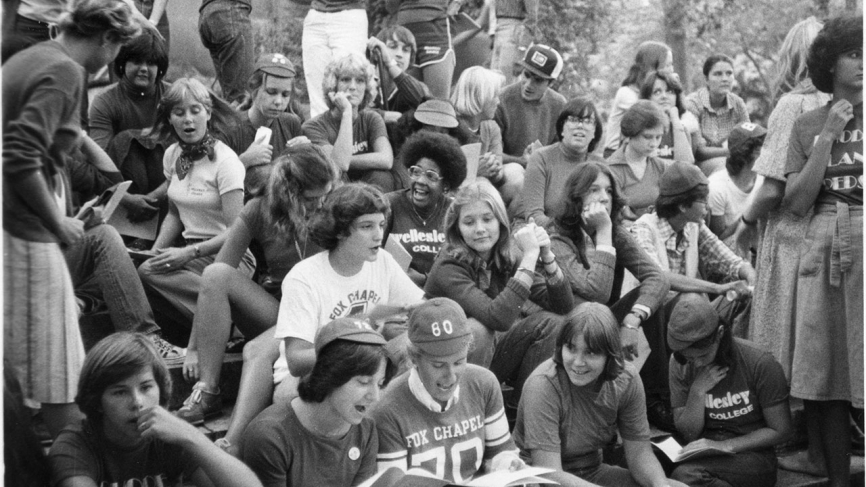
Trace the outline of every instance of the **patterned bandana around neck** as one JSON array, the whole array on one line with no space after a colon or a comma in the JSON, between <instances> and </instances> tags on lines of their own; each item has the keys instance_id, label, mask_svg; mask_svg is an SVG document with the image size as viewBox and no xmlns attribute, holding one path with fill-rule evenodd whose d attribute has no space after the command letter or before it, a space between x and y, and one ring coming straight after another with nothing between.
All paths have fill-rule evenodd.
<instances>
[{"instance_id":1,"label":"patterned bandana around neck","mask_svg":"<svg viewBox=\"0 0 866 487\"><path fill-rule=\"evenodd\" d=\"M197 143L190 144L180 141L181 155L177 160L175 170L179 180L183 180L191 169L195 161L206 155L210 161L214 160L215 155L214 146L217 140L207 131L203 138Z\"/></svg>"}]
</instances>

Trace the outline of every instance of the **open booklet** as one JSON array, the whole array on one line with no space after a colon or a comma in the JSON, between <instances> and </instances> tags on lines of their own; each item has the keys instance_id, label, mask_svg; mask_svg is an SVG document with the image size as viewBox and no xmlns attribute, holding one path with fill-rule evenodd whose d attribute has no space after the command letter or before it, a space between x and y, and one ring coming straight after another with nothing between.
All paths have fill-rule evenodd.
<instances>
[{"instance_id":1,"label":"open booklet","mask_svg":"<svg viewBox=\"0 0 866 487\"><path fill-rule=\"evenodd\" d=\"M84 221L86 228L89 228L103 222L108 222L119 206L123 197L132 183L131 181L124 181L108 188L101 194L97 197L83 204L74 218Z\"/></svg>"},{"instance_id":2,"label":"open booklet","mask_svg":"<svg viewBox=\"0 0 866 487\"><path fill-rule=\"evenodd\" d=\"M733 455L733 452L712 447L707 447L693 450L683 453L681 451L683 447L672 437L668 437L660 442L652 442L652 444L668 456L674 462L680 462L691 459L711 456L726 455Z\"/></svg>"},{"instance_id":3,"label":"open booklet","mask_svg":"<svg viewBox=\"0 0 866 487\"><path fill-rule=\"evenodd\" d=\"M558 485L557 482L539 477L537 476L549 473L555 470L545 468L529 467L515 471L497 471L474 479L465 483L457 483L433 478L429 472L419 469L411 469L405 472L396 467L392 467L380 472L360 485L359 487L446 487L455 486L478 487L506 487L530 484L547 484Z\"/></svg>"}]
</instances>

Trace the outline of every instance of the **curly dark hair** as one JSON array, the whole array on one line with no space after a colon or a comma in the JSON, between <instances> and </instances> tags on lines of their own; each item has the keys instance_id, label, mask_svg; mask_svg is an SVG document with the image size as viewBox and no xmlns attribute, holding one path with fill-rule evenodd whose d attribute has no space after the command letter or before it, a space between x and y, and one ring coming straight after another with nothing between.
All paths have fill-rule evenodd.
<instances>
[{"instance_id":1,"label":"curly dark hair","mask_svg":"<svg viewBox=\"0 0 866 487\"><path fill-rule=\"evenodd\" d=\"M646 130L664 126L665 116L661 109L654 103L648 100L643 99L636 102L626 111L622 118L620 123L622 136L627 138L639 136L644 130Z\"/></svg>"},{"instance_id":2,"label":"curly dark hair","mask_svg":"<svg viewBox=\"0 0 866 487\"><path fill-rule=\"evenodd\" d=\"M585 243L585 236L589 234L584 227L583 212L585 196L600 174L606 174L610 180L612 192L612 206L611 217L614 227L622 222L621 211L627 204L622 192L620 183L611 171L608 164L589 161L577 166L568 178L565 184L565 200L554 220L557 229L560 234L570 239L578 250L578 256L585 268L589 269L589 261L586 256Z\"/></svg>"},{"instance_id":3,"label":"curly dark hair","mask_svg":"<svg viewBox=\"0 0 866 487\"><path fill-rule=\"evenodd\" d=\"M729 64L733 67L734 63L731 57L725 54L721 53L716 53L709 56L705 61L703 65L702 72L707 79L713 67L720 62L725 62Z\"/></svg>"},{"instance_id":4,"label":"curly dark hair","mask_svg":"<svg viewBox=\"0 0 866 487\"><path fill-rule=\"evenodd\" d=\"M393 368L388 366L387 357L384 346L378 345L357 343L351 341L338 339L327 345L317 355L315 363L311 372L302 378L298 386L298 392L300 399L306 402L321 403L333 392L357 376L375 376L384 359L386 365L386 371L385 384L393 372Z\"/></svg>"},{"instance_id":5,"label":"curly dark hair","mask_svg":"<svg viewBox=\"0 0 866 487\"><path fill-rule=\"evenodd\" d=\"M158 37L153 35L150 31L145 30L138 36L133 39L122 47L114 61L114 72L119 78L123 78L125 71L125 64L130 61L139 63L154 64L157 66L156 84L160 83L167 71L169 64L168 50L164 41Z\"/></svg>"},{"instance_id":6,"label":"curly dark hair","mask_svg":"<svg viewBox=\"0 0 866 487\"><path fill-rule=\"evenodd\" d=\"M839 57L844 53L857 48L862 48L863 42L863 15L852 16L846 15L829 20L818 34L810 48L807 60L808 71L814 86L819 90L826 93L833 93L833 69Z\"/></svg>"},{"instance_id":7,"label":"curly dark hair","mask_svg":"<svg viewBox=\"0 0 866 487\"><path fill-rule=\"evenodd\" d=\"M595 120L595 128L592 140L590 142L587 149L588 153L592 153L602 136L603 126L602 121L594 104L589 98L581 97L577 97L568 101L557 119L555 124L556 138L561 142L563 127L568 117L571 116L586 118L592 115Z\"/></svg>"},{"instance_id":8,"label":"curly dark hair","mask_svg":"<svg viewBox=\"0 0 866 487\"><path fill-rule=\"evenodd\" d=\"M360 216L375 213L383 213L387 218L390 208L388 201L379 189L366 183L350 183L335 189L326 197L323 208L314 215L309 225L309 234L314 243L327 250L333 250L337 247L341 237L348 236L352 229L352 223Z\"/></svg>"},{"instance_id":9,"label":"curly dark hair","mask_svg":"<svg viewBox=\"0 0 866 487\"><path fill-rule=\"evenodd\" d=\"M438 165L443 180L449 189L456 189L463 183L467 173L467 163L464 153L455 139L447 135L428 131L422 131L412 135L401 148L400 159L406 168L415 165L423 158L428 158Z\"/></svg>"}]
</instances>

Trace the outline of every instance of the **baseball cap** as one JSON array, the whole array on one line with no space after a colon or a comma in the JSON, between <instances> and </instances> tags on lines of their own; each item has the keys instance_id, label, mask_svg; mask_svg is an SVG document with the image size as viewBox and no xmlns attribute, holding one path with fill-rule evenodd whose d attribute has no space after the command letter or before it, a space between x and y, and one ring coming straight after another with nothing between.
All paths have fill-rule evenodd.
<instances>
[{"instance_id":1,"label":"baseball cap","mask_svg":"<svg viewBox=\"0 0 866 487\"><path fill-rule=\"evenodd\" d=\"M285 55L278 53L267 53L260 56L256 62L254 70L264 72L276 76L286 78L291 78L295 77L296 73L294 65Z\"/></svg>"},{"instance_id":2,"label":"baseball cap","mask_svg":"<svg viewBox=\"0 0 866 487\"><path fill-rule=\"evenodd\" d=\"M327 345L336 340L344 340L362 344L383 345L387 343L383 336L371 328L367 322L351 317L345 317L333 320L320 329L316 336L314 346L317 355Z\"/></svg>"},{"instance_id":3,"label":"baseball cap","mask_svg":"<svg viewBox=\"0 0 866 487\"><path fill-rule=\"evenodd\" d=\"M414 115L415 119L420 122L429 125L446 128L453 128L458 126L458 122L454 108L449 101L437 99L432 99L422 102L416 109Z\"/></svg>"},{"instance_id":4,"label":"baseball cap","mask_svg":"<svg viewBox=\"0 0 866 487\"><path fill-rule=\"evenodd\" d=\"M738 146L753 138L758 138L766 135L767 130L758 124L747 122L735 127L730 133L728 139L728 148L732 151Z\"/></svg>"},{"instance_id":5,"label":"baseball cap","mask_svg":"<svg viewBox=\"0 0 866 487\"><path fill-rule=\"evenodd\" d=\"M667 343L672 351L679 351L687 348L694 343L709 336L719 327L719 316L705 295L697 293L684 293L679 296L670 313L668 322Z\"/></svg>"},{"instance_id":6,"label":"baseball cap","mask_svg":"<svg viewBox=\"0 0 866 487\"><path fill-rule=\"evenodd\" d=\"M438 357L452 355L465 349L470 332L465 313L457 303L447 298L434 298L423 303L413 309L409 316L408 327L408 339L425 354Z\"/></svg>"},{"instance_id":7,"label":"baseball cap","mask_svg":"<svg viewBox=\"0 0 866 487\"><path fill-rule=\"evenodd\" d=\"M659 181L659 192L660 196L677 196L685 193L702 184L708 185L708 180L701 170L694 164L679 162L673 162L665 171Z\"/></svg>"},{"instance_id":8,"label":"baseball cap","mask_svg":"<svg viewBox=\"0 0 866 487\"><path fill-rule=\"evenodd\" d=\"M529 47L523 60L519 62L520 65L534 74L543 78L551 80L558 78L562 71L564 64L562 57L557 51L550 47L542 44L536 44Z\"/></svg>"}]
</instances>

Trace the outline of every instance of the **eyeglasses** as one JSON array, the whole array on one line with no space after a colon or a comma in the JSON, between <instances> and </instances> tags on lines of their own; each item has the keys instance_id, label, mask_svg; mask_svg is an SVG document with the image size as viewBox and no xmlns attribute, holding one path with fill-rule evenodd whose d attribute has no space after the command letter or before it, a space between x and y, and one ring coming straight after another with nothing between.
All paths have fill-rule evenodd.
<instances>
[{"instance_id":1,"label":"eyeglasses","mask_svg":"<svg viewBox=\"0 0 866 487\"><path fill-rule=\"evenodd\" d=\"M418 166L411 166L409 169L409 174L412 179L420 179L423 175L429 182L435 183L440 181L444 178L440 174L432 170L426 170Z\"/></svg>"},{"instance_id":2,"label":"eyeglasses","mask_svg":"<svg viewBox=\"0 0 866 487\"><path fill-rule=\"evenodd\" d=\"M582 117L571 115L567 116L565 121L569 123L591 127L595 126L596 121L595 117Z\"/></svg>"}]
</instances>

